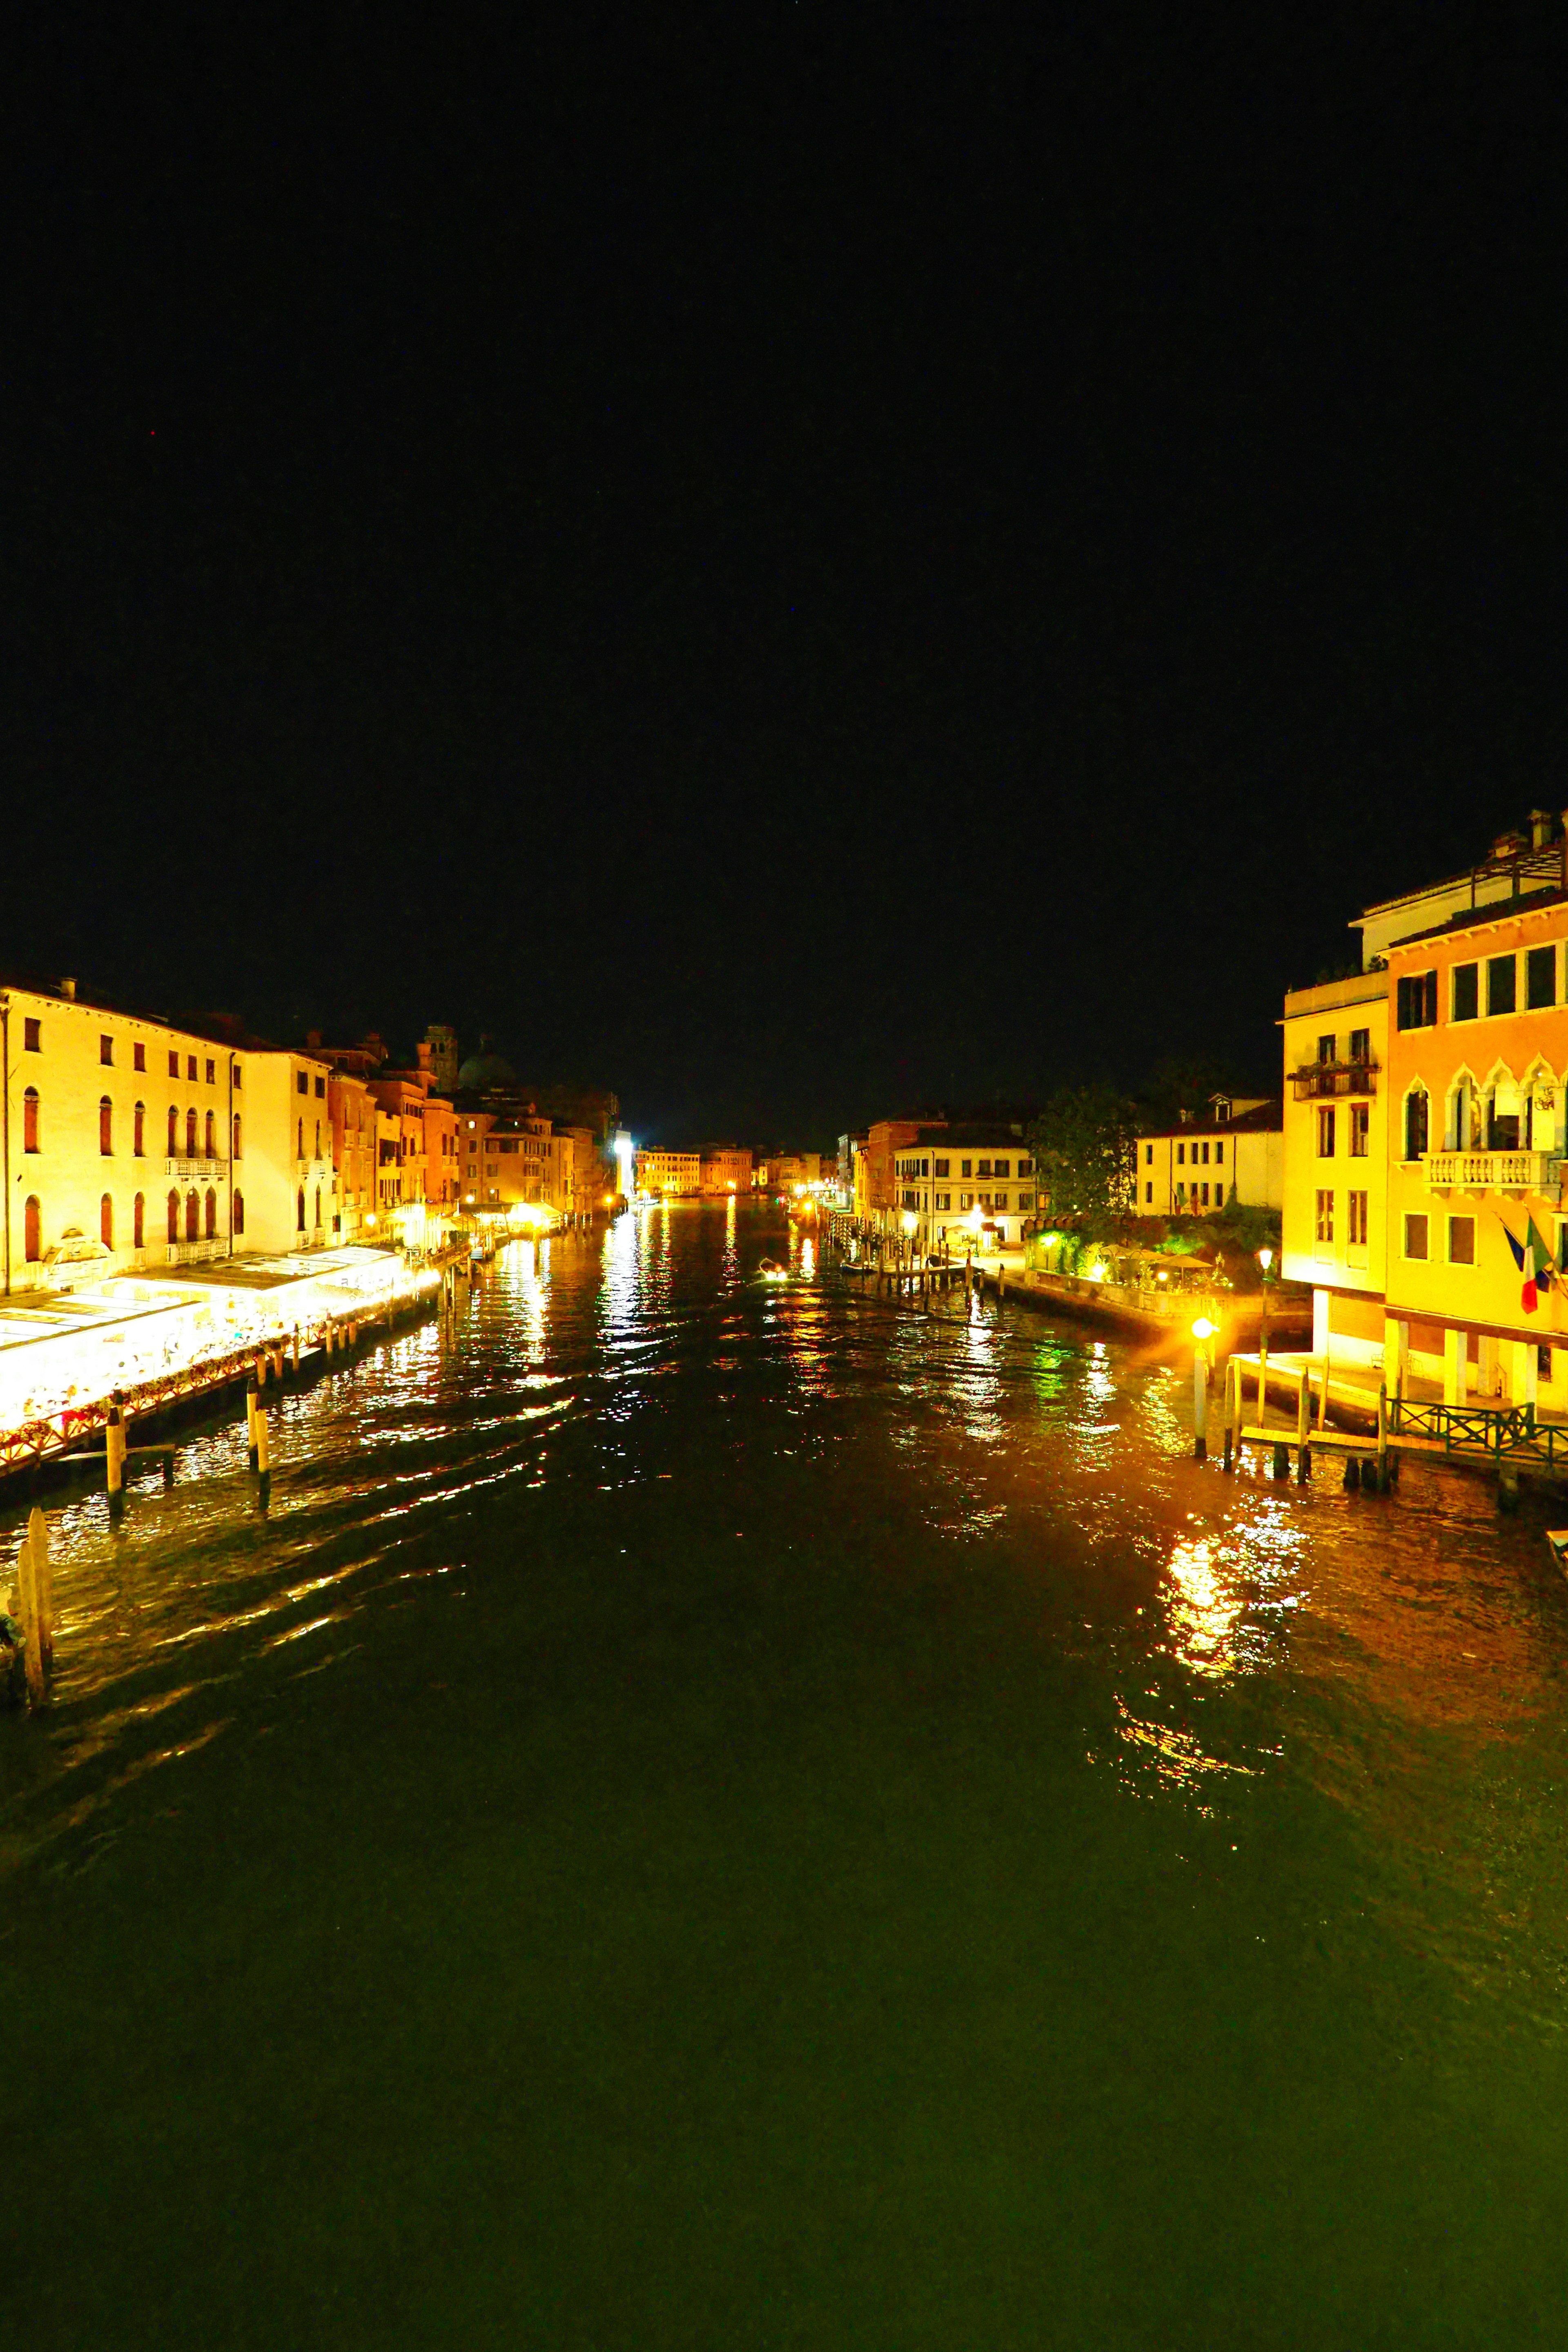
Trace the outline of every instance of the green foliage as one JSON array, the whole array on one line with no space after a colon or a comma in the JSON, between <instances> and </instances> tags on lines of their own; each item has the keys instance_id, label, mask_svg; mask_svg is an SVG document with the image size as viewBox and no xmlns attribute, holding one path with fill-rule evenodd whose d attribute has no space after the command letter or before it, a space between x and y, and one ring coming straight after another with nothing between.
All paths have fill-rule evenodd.
<instances>
[{"instance_id":1,"label":"green foliage","mask_svg":"<svg viewBox=\"0 0 1568 2352\"><path fill-rule=\"evenodd\" d=\"M1135 1107L1110 1087L1099 1085L1058 1090L1028 1131L1028 1139L1052 1219L1082 1222L1110 1217L1129 1207L1134 1178L1137 1128Z\"/></svg>"}]
</instances>

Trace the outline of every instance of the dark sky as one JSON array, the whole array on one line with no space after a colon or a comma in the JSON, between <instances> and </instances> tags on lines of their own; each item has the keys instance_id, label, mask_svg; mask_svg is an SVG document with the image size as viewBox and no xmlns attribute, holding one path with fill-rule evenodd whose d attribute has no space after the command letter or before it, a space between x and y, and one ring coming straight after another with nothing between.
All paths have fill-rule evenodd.
<instances>
[{"instance_id":1,"label":"dark sky","mask_svg":"<svg viewBox=\"0 0 1568 2352\"><path fill-rule=\"evenodd\" d=\"M426 11L416 33L373 11L323 15L301 47L271 18L173 37L133 12L110 33L43 11L7 67L13 246L8 260L4 958L157 1006L230 1006L272 1032L488 1030L523 1069L612 1083L640 1132L816 1136L918 1098L1032 1093L1081 1074L1136 1081L1164 1055L1206 1053L1268 1078L1280 992L1352 951L1343 923L1362 902L1468 862L1533 803L1568 803L1562 722L1564 311L1559 56L1532 53L1506 13L880 9L759 0L742 8Z\"/></svg>"}]
</instances>

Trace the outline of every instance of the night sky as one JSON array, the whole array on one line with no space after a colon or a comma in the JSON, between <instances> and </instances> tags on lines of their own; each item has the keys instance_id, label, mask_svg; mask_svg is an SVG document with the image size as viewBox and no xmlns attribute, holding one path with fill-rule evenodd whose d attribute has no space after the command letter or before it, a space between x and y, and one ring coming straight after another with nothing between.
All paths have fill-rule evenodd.
<instances>
[{"instance_id":1,"label":"night sky","mask_svg":"<svg viewBox=\"0 0 1568 2352\"><path fill-rule=\"evenodd\" d=\"M198 31L40 13L9 61L5 869L6 969L58 973L152 1009L232 1008L271 1034L488 1031L523 1072L613 1084L640 1134L816 1139L917 1100L1021 1097L1085 1075L1137 1083L1163 1055L1205 1054L1268 1084L1280 992L1354 953L1344 922L1363 902L1468 863L1533 803L1568 804L1561 694L1564 341L1561 59L1482 12L874 10L760 0L738 9L426 12L416 35L373 12Z\"/></svg>"}]
</instances>

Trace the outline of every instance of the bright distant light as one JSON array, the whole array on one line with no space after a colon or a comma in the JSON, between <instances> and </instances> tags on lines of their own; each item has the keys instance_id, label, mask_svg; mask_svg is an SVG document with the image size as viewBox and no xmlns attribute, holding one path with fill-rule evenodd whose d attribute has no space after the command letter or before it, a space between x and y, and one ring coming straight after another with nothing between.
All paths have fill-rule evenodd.
<instances>
[{"instance_id":1,"label":"bright distant light","mask_svg":"<svg viewBox=\"0 0 1568 2352\"><path fill-rule=\"evenodd\" d=\"M1193 1336L1201 1342L1205 1341L1215 1334L1218 1327L1208 1317L1201 1315L1194 1320L1191 1328Z\"/></svg>"}]
</instances>

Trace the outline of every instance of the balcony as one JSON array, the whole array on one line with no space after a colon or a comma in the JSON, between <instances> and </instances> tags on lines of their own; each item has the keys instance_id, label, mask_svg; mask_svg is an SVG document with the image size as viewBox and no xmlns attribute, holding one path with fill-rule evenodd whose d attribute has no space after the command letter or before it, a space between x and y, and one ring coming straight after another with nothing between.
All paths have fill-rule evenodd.
<instances>
[{"instance_id":1,"label":"balcony","mask_svg":"<svg viewBox=\"0 0 1568 2352\"><path fill-rule=\"evenodd\" d=\"M227 1245L223 1237L210 1237L172 1242L166 1244L166 1264L182 1265L207 1262L226 1255Z\"/></svg>"},{"instance_id":2,"label":"balcony","mask_svg":"<svg viewBox=\"0 0 1568 2352\"><path fill-rule=\"evenodd\" d=\"M227 1160L215 1155L211 1158L200 1157L172 1157L165 1160L165 1176L193 1182L215 1182L224 1181L226 1175Z\"/></svg>"},{"instance_id":3,"label":"balcony","mask_svg":"<svg viewBox=\"0 0 1568 2352\"><path fill-rule=\"evenodd\" d=\"M1337 1097L1367 1097L1373 1094L1380 1066L1371 1061L1354 1062L1313 1062L1300 1066L1290 1075L1296 1101Z\"/></svg>"},{"instance_id":4,"label":"balcony","mask_svg":"<svg viewBox=\"0 0 1568 2352\"><path fill-rule=\"evenodd\" d=\"M1516 1151L1460 1151L1430 1153L1424 1162L1428 1192L1508 1192L1553 1196L1558 1191L1564 1164L1563 1157L1536 1150Z\"/></svg>"}]
</instances>

